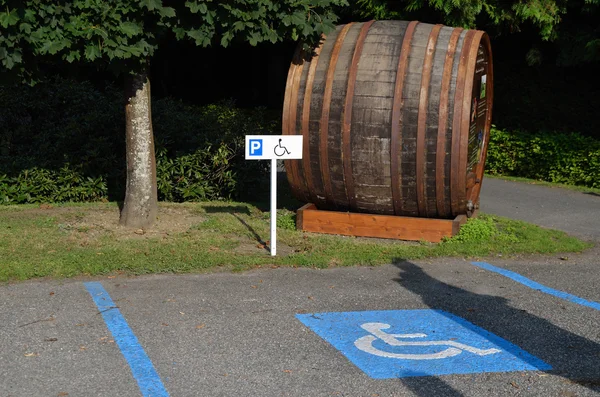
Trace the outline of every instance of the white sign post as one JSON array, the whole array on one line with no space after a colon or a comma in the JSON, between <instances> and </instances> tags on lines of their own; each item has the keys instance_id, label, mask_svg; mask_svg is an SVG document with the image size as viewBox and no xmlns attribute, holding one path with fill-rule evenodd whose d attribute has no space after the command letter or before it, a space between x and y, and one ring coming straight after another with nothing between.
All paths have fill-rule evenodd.
<instances>
[{"instance_id":1,"label":"white sign post","mask_svg":"<svg viewBox=\"0 0 600 397\"><path fill-rule=\"evenodd\" d=\"M303 136L299 135L247 135L245 138L245 160L271 160L271 175L270 198L270 248L271 256L276 256L276 219L277 177L277 160L294 159L301 159L303 150Z\"/></svg>"}]
</instances>

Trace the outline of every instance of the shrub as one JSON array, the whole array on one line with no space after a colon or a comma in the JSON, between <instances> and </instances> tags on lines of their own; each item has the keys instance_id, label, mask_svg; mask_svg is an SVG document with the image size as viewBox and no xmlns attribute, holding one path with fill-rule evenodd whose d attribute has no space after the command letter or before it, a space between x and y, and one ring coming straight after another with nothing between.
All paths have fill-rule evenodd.
<instances>
[{"instance_id":1,"label":"shrub","mask_svg":"<svg viewBox=\"0 0 600 397\"><path fill-rule=\"evenodd\" d=\"M520 131L508 132L504 130L493 128L491 133L486 164L486 170L489 174L516 176L559 183L600 188L600 141L575 133L568 134L562 133L548 133L530 134Z\"/></svg>"},{"instance_id":2,"label":"shrub","mask_svg":"<svg viewBox=\"0 0 600 397\"><path fill-rule=\"evenodd\" d=\"M156 138L157 166L159 198L169 201L207 200L220 198L227 199L249 198L267 182L265 175L268 169L268 162L254 161L246 161L244 153L245 135L252 134L278 134L279 126L278 116L264 108L246 109L239 109L230 101L200 107L187 105L171 99L161 99L153 103L153 122Z\"/></svg>"},{"instance_id":3,"label":"shrub","mask_svg":"<svg viewBox=\"0 0 600 397\"><path fill-rule=\"evenodd\" d=\"M49 202L64 202L69 201L76 202L97 201L107 197L107 187L105 179L101 177L94 178L84 176L82 172L66 165L57 171L35 168L24 170L15 177L9 177L5 175L0 175L0 204L15 204Z\"/></svg>"},{"instance_id":4,"label":"shrub","mask_svg":"<svg viewBox=\"0 0 600 397\"><path fill-rule=\"evenodd\" d=\"M460 229L458 234L450 238L445 238L442 243L446 245L460 244L467 243L478 244L489 241L512 243L516 243L520 241L519 236L519 231L513 225L519 222L512 221L510 226L505 225L501 228L498 227L498 218L490 215L481 214L478 218L469 218L466 223Z\"/></svg>"},{"instance_id":5,"label":"shrub","mask_svg":"<svg viewBox=\"0 0 600 397\"><path fill-rule=\"evenodd\" d=\"M467 223L462 226L458 234L447 240L447 242L465 243L470 242L488 241L499 232L493 218L483 216L485 217L472 218L468 219Z\"/></svg>"},{"instance_id":6,"label":"shrub","mask_svg":"<svg viewBox=\"0 0 600 397\"><path fill-rule=\"evenodd\" d=\"M121 95L110 87L101 91L86 82L77 82L58 78L33 87L17 86L0 86L0 203L24 203L74 201L93 201L107 198L123 199L125 178L124 113ZM248 198L268 181L265 175L269 162L244 161L244 135L249 134L266 134L279 133L279 116L263 108L239 109L231 101L205 106L193 106L168 98L152 101L153 125L156 143L157 176L159 199L171 201Z\"/></svg>"}]
</instances>

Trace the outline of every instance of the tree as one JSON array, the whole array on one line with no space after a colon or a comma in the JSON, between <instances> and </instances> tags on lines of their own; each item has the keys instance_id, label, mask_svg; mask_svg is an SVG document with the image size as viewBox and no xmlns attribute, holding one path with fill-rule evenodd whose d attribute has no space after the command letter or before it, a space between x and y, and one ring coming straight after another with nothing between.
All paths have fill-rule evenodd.
<instances>
[{"instance_id":1,"label":"tree","mask_svg":"<svg viewBox=\"0 0 600 397\"><path fill-rule=\"evenodd\" d=\"M388 19L424 19L430 22L440 22L452 26L461 26L467 28L481 28L493 31L497 34L508 32L512 33L519 32L526 25L534 26L542 40L556 42L559 52L563 53L562 58L575 63L600 60L600 26L597 22L600 15L600 0L429 0L353 0L355 7L352 8L354 15L363 18ZM535 48L528 55L528 63L537 63L540 56Z\"/></svg>"},{"instance_id":2,"label":"tree","mask_svg":"<svg viewBox=\"0 0 600 397\"><path fill-rule=\"evenodd\" d=\"M531 0L519 1L489 0L415 0L399 1L377 0L355 0L358 6L357 11L361 16L372 16L376 18L401 18L420 12L428 12L434 18L438 19L451 26L462 26L466 28L474 28L479 20L486 19L490 25L501 26L512 31L518 31L522 23L531 22L537 26L542 37L547 38L551 37L555 27L566 10L566 0Z\"/></svg>"},{"instance_id":3,"label":"tree","mask_svg":"<svg viewBox=\"0 0 600 397\"><path fill-rule=\"evenodd\" d=\"M254 45L264 41L276 42L288 39L301 40L309 44L319 40L322 35L333 29L336 18L331 7L347 4L345 0L192 0L185 1L165 0L0 0L0 72L8 72L19 77L23 82L34 83L41 61L90 63L126 76L125 93L127 169L126 193L120 223L129 227L143 228L151 226L157 215L156 169L151 115L149 69L152 58L157 49L171 40L191 40L198 46L229 45L232 40L244 40Z\"/></svg>"}]
</instances>

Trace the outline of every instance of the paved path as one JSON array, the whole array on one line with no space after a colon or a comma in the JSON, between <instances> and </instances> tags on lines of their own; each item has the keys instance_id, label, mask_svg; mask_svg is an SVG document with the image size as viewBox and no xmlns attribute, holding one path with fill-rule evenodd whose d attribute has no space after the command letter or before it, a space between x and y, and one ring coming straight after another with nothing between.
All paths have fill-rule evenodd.
<instances>
[{"instance_id":1,"label":"paved path","mask_svg":"<svg viewBox=\"0 0 600 397\"><path fill-rule=\"evenodd\" d=\"M600 301L600 247L582 254L508 258L496 257L482 260L555 290L574 295L593 306L585 306L532 288L525 283L481 268L462 258L409 261L397 257L391 265L376 267L335 268L324 270L284 268L256 270L239 274L169 275L97 279L108 293L121 314L149 358L169 396L490 396L600 396L600 312L592 304ZM39 280L0 286L0 396L121 396L160 395L142 393L118 344L84 284L93 280L73 279L58 281ZM470 368L472 373L437 375L444 372L444 358L419 361L433 376L423 376L377 379L377 374L364 371L384 359L386 371L411 372L411 361L368 355L366 360L353 362L349 357L360 352L352 341L340 350L334 346L348 335L337 334L328 342L298 319L299 313L320 322L324 312L357 312L366 319L351 330L362 338L371 337L373 349L395 354L440 353L438 347L395 346L373 336L357 326L367 322L393 323L384 313L427 315L442 310L444 322L397 322L383 332L394 336L412 334L412 338L396 337L396 342L444 340L484 349L501 350L496 361L465 351L459 352L450 368ZM486 179L482 197L482 210L558 228L600 241L594 225L599 198L578 193ZM529 355L553 369L500 372L493 369ZM581 202L589 203L588 216L564 214L567 202L581 209ZM457 317L473 325L458 332L441 325ZM320 332L333 332L337 323L325 323ZM485 338L485 343L475 346L475 339Z\"/></svg>"},{"instance_id":2,"label":"paved path","mask_svg":"<svg viewBox=\"0 0 600 397\"><path fill-rule=\"evenodd\" d=\"M564 189L489 178L484 178L480 200L482 211L515 219L519 219L543 226L560 230L589 240L600 241L600 196L590 193L585 193Z\"/></svg>"}]
</instances>

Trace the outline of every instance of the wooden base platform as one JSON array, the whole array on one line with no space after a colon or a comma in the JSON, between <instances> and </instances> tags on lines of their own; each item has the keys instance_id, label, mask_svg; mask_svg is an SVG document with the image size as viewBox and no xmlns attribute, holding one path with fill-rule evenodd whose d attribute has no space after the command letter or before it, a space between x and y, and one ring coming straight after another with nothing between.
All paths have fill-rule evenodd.
<instances>
[{"instance_id":1,"label":"wooden base platform","mask_svg":"<svg viewBox=\"0 0 600 397\"><path fill-rule=\"evenodd\" d=\"M450 237L455 235L459 232L460 228L467 220L467 215L460 215L453 219L440 219L394 216L318 210L314 204L306 204L297 211L297 229L310 232L356 236L418 241L439 242L445 237Z\"/></svg>"}]
</instances>

